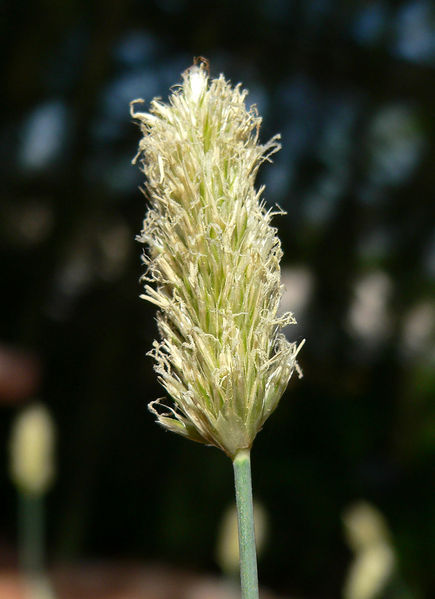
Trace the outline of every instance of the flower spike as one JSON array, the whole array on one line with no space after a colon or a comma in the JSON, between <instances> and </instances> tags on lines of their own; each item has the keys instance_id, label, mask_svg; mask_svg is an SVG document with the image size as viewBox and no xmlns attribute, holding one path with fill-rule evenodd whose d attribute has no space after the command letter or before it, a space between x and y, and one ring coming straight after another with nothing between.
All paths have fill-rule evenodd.
<instances>
[{"instance_id":1,"label":"flower spike","mask_svg":"<svg viewBox=\"0 0 435 599\"><path fill-rule=\"evenodd\" d=\"M279 330L296 321L291 313L276 317L282 293L280 282L281 244L271 223L272 211L267 211L261 198L263 188L256 190L254 185L258 167L280 148L278 135L265 144L259 144L260 117L255 107L245 108L247 91L226 81L222 75L209 82L208 62L198 58L195 64L184 72L182 84L172 92L168 104L154 98L149 113L136 111L138 100L131 103L131 115L139 121L143 136L134 162L139 161L146 178L145 192L150 204L139 240L147 245L145 283L143 298L159 307L157 319L160 338L151 350L159 380L174 402L174 407L159 406L159 400L152 402L150 408L161 425L193 440L218 447L233 458L239 450L250 448L257 433L277 405L295 368L300 375L295 358L301 346L289 342Z\"/></svg>"}]
</instances>

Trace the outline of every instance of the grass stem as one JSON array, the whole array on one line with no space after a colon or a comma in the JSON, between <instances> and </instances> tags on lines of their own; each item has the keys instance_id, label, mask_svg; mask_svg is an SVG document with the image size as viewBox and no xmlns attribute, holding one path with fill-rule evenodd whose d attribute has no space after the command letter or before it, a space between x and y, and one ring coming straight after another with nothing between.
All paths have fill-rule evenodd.
<instances>
[{"instance_id":1,"label":"grass stem","mask_svg":"<svg viewBox=\"0 0 435 599\"><path fill-rule=\"evenodd\" d=\"M21 491L19 494L19 555L21 570L27 575L35 575L39 574L43 571L44 561L44 520L43 497L38 494L32 494Z\"/></svg>"},{"instance_id":2,"label":"grass stem","mask_svg":"<svg viewBox=\"0 0 435 599\"><path fill-rule=\"evenodd\" d=\"M251 475L250 450L240 450L236 455L233 462L234 471L238 524L239 547L240 567L240 572L242 595L242 599L258 599L259 595L258 588L257 561L256 552L254 522L253 503Z\"/></svg>"}]
</instances>

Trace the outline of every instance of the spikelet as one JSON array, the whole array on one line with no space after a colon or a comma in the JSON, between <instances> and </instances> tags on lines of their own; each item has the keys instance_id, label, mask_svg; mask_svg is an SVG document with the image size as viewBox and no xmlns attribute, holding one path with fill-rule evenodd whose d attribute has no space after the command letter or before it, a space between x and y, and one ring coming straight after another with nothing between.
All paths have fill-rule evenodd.
<instances>
[{"instance_id":1,"label":"spikelet","mask_svg":"<svg viewBox=\"0 0 435 599\"><path fill-rule=\"evenodd\" d=\"M144 298L158 307L157 321L160 335L151 352L160 381L174 402L173 407L159 407L160 399L151 403L150 408L161 425L193 440L218 447L232 458L239 449L249 448L264 422L275 409L295 368L299 372L295 358L300 348L286 339L279 329L296 321L291 313L276 317L282 292L279 265L282 254L280 242L270 222L274 212L266 209L261 197L264 188L255 189L254 184L259 166L280 148L277 135L264 145L259 144L260 119L255 108L245 109L246 92L239 84L233 88L222 76L209 82L207 61L199 60L183 74L183 83L172 92L168 105L155 98L151 103L150 113L137 112L133 101L131 107L132 116L139 121L143 135L135 161L139 160L146 179L146 195L150 204L139 240L148 246L143 259L146 265Z\"/></svg>"},{"instance_id":2,"label":"spikelet","mask_svg":"<svg viewBox=\"0 0 435 599\"><path fill-rule=\"evenodd\" d=\"M388 528L383 515L372 505L362 501L352 505L346 510L343 519L348 544L355 553L355 557L350 567L343 589L343 599L374 599L381 596L388 595L386 591L394 573L396 559Z\"/></svg>"},{"instance_id":3,"label":"spikelet","mask_svg":"<svg viewBox=\"0 0 435 599\"><path fill-rule=\"evenodd\" d=\"M34 495L40 495L46 492L51 484L54 477L54 457L55 427L49 411L43 404L36 403L26 408L19 413L13 424L10 440L10 473L13 480L22 492Z\"/></svg>"}]
</instances>

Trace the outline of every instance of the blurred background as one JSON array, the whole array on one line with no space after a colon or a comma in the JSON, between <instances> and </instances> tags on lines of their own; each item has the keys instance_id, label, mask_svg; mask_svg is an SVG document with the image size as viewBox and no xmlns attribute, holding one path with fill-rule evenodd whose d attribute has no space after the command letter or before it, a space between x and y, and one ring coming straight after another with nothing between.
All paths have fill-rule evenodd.
<instances>
[{"instance_id":1,"label":"blurred background","mask_svg":"<svg viewBox=\"0 0 435 599\"><path fill-rule=\"evenodd\" d=\"M435 6L428 0L390 1L288 0L203 2L183 0L65 1L4 2L0 42L3 67L0 228L2 299L0 331L0 566L12 569L17 562L16 491L9 477L7 442L13 418L30 400L39 399L49 408L57 428L56 479L47 497L47 543L49 564L166 564L180 572L221 574L216 545L223 515L233 499L232 465L223 454L163 432L146 409L147 402L163 394L146 354L156 334L153 307L140 300L141 248L135 241L147 204L138 189L144 177L132 164L140 133L128 114L130 99L164 97L197 55L208 57L213 77L222 72L234 83L241 81L264 118L262 140L281 132L283 149L260 174L268 204L278 203L288 214L274 218L285 253L283 261L284 307L294 312L299 324L288 329L290 339L308 339L300 357L305 378L292 380L277 411L257 438L253 452L254 491L266 514L267 533L259 564L261 583L278 595L325 599L339 597L355 554L347 542L342 520L350 506L363 499L383 514L395 559L395 585L388 597L428 598L435 590L435 486L435 344L435 207L433 196L435 177Z\"/></svg>"}]
</instances>

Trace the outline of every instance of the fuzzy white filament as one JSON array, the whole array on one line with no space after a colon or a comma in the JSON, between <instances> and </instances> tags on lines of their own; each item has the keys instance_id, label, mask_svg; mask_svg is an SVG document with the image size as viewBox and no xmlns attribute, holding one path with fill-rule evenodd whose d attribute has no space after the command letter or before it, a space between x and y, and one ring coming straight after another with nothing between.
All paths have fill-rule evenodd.
<instances>
[{"instance_id":1,"label":"fuzzy white filament","mask_svg":"<svg viewBox=\"0 0 435 599\"><path fill-rule=\"evenodd\" d=\"M233 88L222 76L209 82L207 65L200 62L183 73L183 83L171 94L168 105L154 98L149 114L134 111L136 102L132 102L132 116L139 120L143 135L135 161L139 158L146 177L146 193L150 204L139 240L147 246L144 298L159 307L157 318L161 341L155 341L152 351L160 381L175 403L164 412L155 410L160 400L149 405L164 427L194 440L217 446L232 458L239 449L250 448L257 433L277 405L295 368L298 348L279 332L282 327L295 322L292 314L276 317L281 296L280 273L281 246L275 230L270 224L273 212L267 211L261 198L263 188L255 190L254 183L259 166L279 149L278 135L262 146L258 141L261 121L255 108L245 109L246 92L238 85Z\"/></svg>"}]
</instances>

